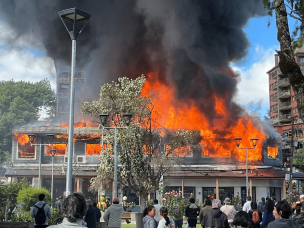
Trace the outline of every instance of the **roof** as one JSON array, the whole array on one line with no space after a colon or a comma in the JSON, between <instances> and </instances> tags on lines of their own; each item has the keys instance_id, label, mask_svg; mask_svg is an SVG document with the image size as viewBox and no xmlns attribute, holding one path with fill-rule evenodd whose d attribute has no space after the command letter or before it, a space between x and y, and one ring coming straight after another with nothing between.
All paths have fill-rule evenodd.
<instances>
[{"instance_id":1,"label":"roof","mask_svg":"<svg viewBox=\"0 0 304 228\"><path fill-rule=\"evenodd\" d=\"M302 48L296 48L295 52L294 53L295 55L300 53L304 53L304 46L300 47Z\"/></svg>"},{"instance_id":2,"label":"roof","mask_svg":"<svg viewBox=\"0 0 304 228\"><path fill-rule=\"evenodd\" d=\"M238 170L236 166L234 169L228 170L211 170L199 168L180 169L173 172L164 176L164 179L182 179L180 178L187 179L227 179L227 178L231 179L246 178L246 169L239 169ZM248 169L248 177L252 179L285 179L285 174L288 174L289 172L283 170L272 168L258 168ZM300 173L293 173L293 179L300 180L304 180L304 174Z\"/></svg>"}]
</instances>

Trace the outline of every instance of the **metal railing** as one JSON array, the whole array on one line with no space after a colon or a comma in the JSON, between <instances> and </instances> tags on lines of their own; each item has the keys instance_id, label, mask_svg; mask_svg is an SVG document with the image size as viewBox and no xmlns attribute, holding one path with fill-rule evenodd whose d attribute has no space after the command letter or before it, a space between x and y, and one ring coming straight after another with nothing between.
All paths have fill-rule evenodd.
<instances>
[{"instance_id":1,"label":"metal railing","mask_svg":"<svg viewBox=\"0 0 304 228\"><path fill-rule=\"evenodd\" d=\"M289 79L288 78L284 78L278 81L278 86L279 86L286 82L289 82Z\"/></svg>"},{"instance_id":2,"label":"metal railing","mask_svg":"<svg viewBox=\"0 0 304 228\"><path fill-rule=\"evenodd\" d=\"M282 91L278 93L278 97L280 97L286 95L290 95L290 90L284 90L286 91Z\"/></svg>"},{"instance_id":3,"label":"metal railing","mask_svg":"<svg viewBox=\"0 0 304 228\"><path fill-rule=\"evenodd\" d=\"M280 105L280 109L286 107L291 106L291 102L289 101L285 102L280 102L279 107Z\"/></svg>"}]
</instances>

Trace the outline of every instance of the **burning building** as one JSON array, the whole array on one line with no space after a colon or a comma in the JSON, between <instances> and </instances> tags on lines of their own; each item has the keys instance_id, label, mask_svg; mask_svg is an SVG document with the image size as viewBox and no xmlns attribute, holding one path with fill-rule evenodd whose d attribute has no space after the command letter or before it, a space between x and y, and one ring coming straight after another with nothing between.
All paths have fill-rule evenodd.
<instances>
[{"instance_id":1,"label":"burning building","mask_svg":"<svg viewBox=\"0 0 304 228\"><path fill-rule=\"evenodd\" d=\"M185 194L192 194L201 201L206 195L231 196L239 192L242 196L246 196L245 169L246 154L244 150L238 150L232 139L238 137L243 137L242 147L251 147L250 138L260 138L256 150L248 150L250 193L254 200L269 195L275 195L279 200L285 193L285 172L281 170L282 158L280 143L270 137L277 137L275 131L257 118L249 116L233 99L236 94L239 77L230 67L230 63L241 60L248 52L249 42L243 29L251 17L266 15L262 2L258 0L238 1L213 0L197 1L170 0L166 1L132 0L124 2L123 1L97 1L93 4L86 1L75 1L73 5L95 15L80 38L78 66L86 71L86 93L77 92L85 100L96 99L101 85L125 75L134 78L142 74L146 75L147 81L142 90L142 95L148 95L155 91L159 94L158 113L161 117L159 124L169 132L180 129L199 130L202 139L200 148L192 152L187 146L174 152L174 156L182 156L185 164L175 172L163 177L164 184L170 189L183 189ZM50 149L56 147L58 152L55 156L55 180L56 196L60 195L64 188L66 167L65 160L68 144L66 146L67 126L53 123L48 126L22 126L13 130L12 166L7 172L7 176L16 178L21 177L29 177L33 185L37 186L38 159L41 154L43 186L49 186L51 163ZM70 56L62 53L69 53L70 42L56 12L68 7L69 3L62 1L52 1L51 5L41 1L34 3L17 1L7 1L0 9L1 13L12 30L18 31L16 40L29 36L43 45L47 54L57 62L62 61L68 64ZM99 128L87 126L75 126L73 175L75 184L74 189L90 194L87 190L89 179L94 176L100 163L98 157L100 150L99 141ZM68 73L58 73L57 94L57 117L68 112ZM54 134L58 136L51 146L31 146L27 139L19 134L36 134L37 144L47 144L45 134ZM22 11L23 7L15 7L20 4L26 4L27 12ZM83 74L79 72L79 83L83 82ZM282 110L282 118L286 113L286 106ZM34 34L32 27L40 28ZM20 14L28 20L20 20ZM163 144L161 150L169 149ZM36 20L40 17L48 20ZM39 9L48 8L47 12ZM8 43L15 42L11 38Z\"/></svg>"}]
</instances>

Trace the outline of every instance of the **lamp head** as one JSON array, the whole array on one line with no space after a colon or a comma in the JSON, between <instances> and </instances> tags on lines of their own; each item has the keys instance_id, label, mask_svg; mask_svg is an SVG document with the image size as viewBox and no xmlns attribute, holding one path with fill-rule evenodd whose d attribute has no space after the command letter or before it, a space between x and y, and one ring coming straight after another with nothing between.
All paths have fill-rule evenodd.
<instances>
[{"instance_id":1,"label":"lamp head","mask_svg":"<svg viewBox=\"0 0 304 228\"><path fill-rule=\"evenodd\" d=\"M124 122L127 126L129 126L132 116L133 115L129 113L125 113L123 115L122 113L122 117Z\"/></svg>"},{"instance_id":2,"label":"lamp head","mask_svg":"<svg viewBox=\"0 0 304 228\"><path fill-rule=\"evenodd\" d=\"M100 114L99 113L100 123L104 128L107 122L107 120L109 116L109 114Z\"/></svg>"},{"instance_id":3,"label":"lamp head","mask_svg":"<svg viewBox=\"0 0 304 228\"><path fill-rule=\"evenodd\" d=\"M253 138L249 140L251 141L251 142L254 147L255 148L257 144L257 141L260 139L256 138Z\"/></svg>"},{"instance_id":4,"label":"lamp head","mask_svg":"<svg viewBox=\"0 0 304 228\"><path fill-rule=\"evenodd\" d=\"M56 149L51 149L50 151L52 156L54 156L56 153Z\"/></svg>"},{"instance_id":5,"label":"lamp head","mask_svg":"<svg viewBox=\"0 0 304 228\"><path fill-rule=\"evenodd\" d=\"M29 138L31 145L33 143L36 137L36 135L34 134L28 134L28 138Z\"/></svg>"},{"instance_id":6,"label":"lamp head","mask_svg":"<svg viewBox=\"0 0 304 228\"><path fill-rule=\"evenodd\" d=\"M88 22L91 16L90 14L82 10L75 8L69 8L71 9L66 9L58 12L59 16L60 17L70 36L72 40L77 40L77 39L79 35L82 31Z\"/></svg>"},{"instance_id":7,"label":"lamp head","mask_svg":"<svg viewBox=\"0 0 304 228\"><path fill-rule=\"evenodd\" d=\"M234 138L234 140L238 148L239 148L240 144L241 144L242 138Z\"/></svg>"}]
</instances>

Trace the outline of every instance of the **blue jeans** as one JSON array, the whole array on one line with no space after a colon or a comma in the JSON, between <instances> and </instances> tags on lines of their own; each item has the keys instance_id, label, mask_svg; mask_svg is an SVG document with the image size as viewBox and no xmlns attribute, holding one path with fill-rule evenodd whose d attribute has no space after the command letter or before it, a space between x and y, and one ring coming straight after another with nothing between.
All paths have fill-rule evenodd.
<instances>
[{"instance_id":1,"label":"blue jeans","mask_svg":"<svg viewBox=\"0 0 304 228\"><path fill-rule=\"evenodd\" d=\"M174 220L174 222L175 228L182 228L183 220L184 219L180 219L178 220Z\"/></svg>"}]
</instances>

